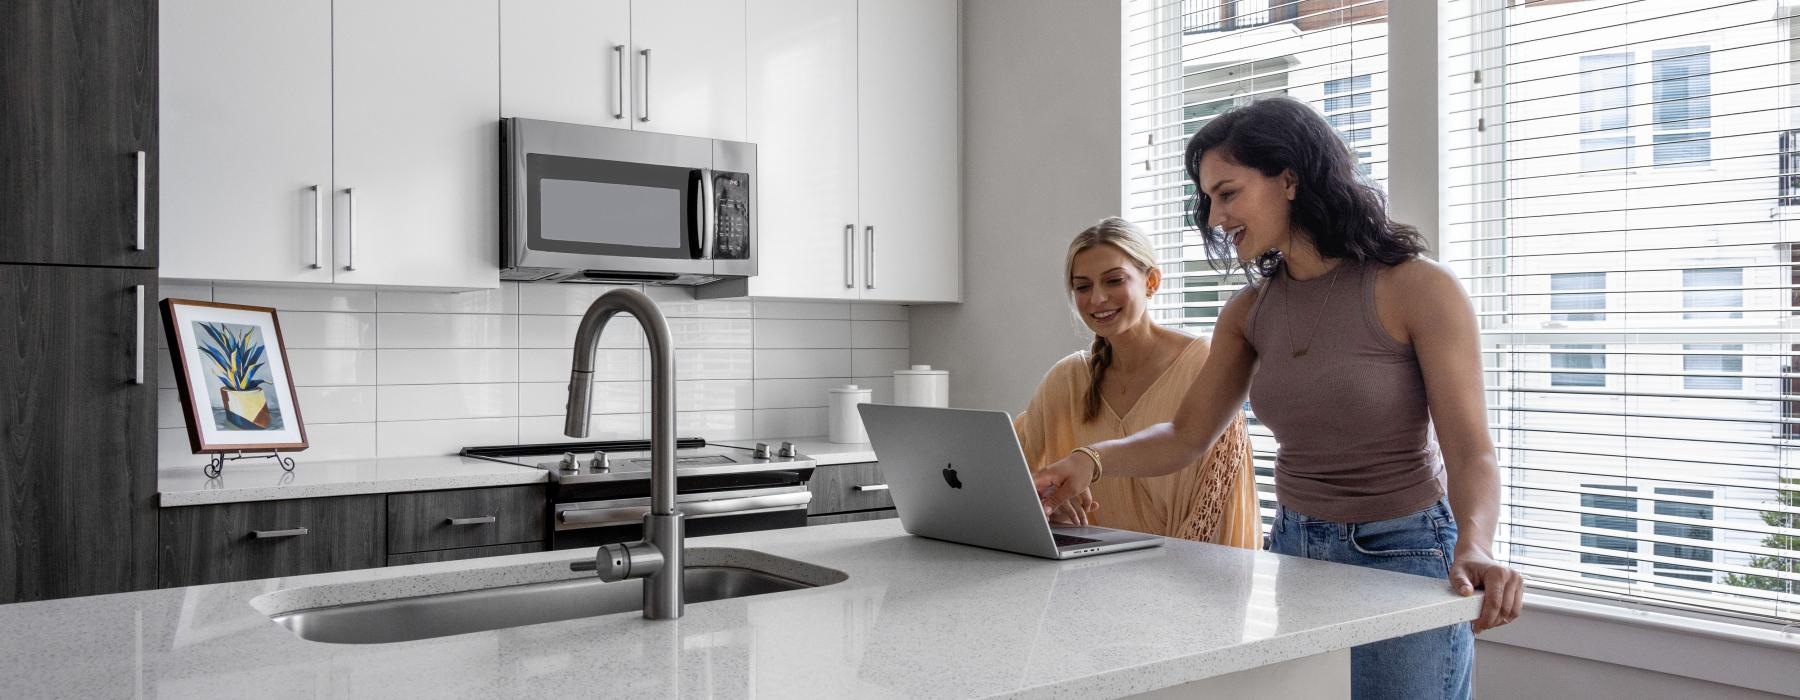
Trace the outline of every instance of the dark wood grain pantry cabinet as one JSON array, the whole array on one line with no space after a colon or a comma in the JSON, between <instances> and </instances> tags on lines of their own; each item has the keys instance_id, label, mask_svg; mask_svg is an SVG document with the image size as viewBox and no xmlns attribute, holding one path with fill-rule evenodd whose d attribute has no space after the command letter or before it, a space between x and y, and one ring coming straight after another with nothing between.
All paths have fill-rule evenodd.
<instances>
[{"instance_id":1,"label":"dark wood grain pantry cabinet","mask_svg":"<svg viewBox=\"0 0 1800 700\"><path fill-rule=\"evenodd\" d=\"M156 409L155 332L156 274L154 270L49 266L0 265L0 604L154 587L156 530L155 413Z\"/></svg>"},{"instance_id":2,"label":"dark wood grain pantry cabinet","mask_svg":"<svg viewBox=\"0 0 1800 700\"><path fill-rule=\"evenodd\" d=\"M0 3L0 123L0 263L19 263L154 268L157 264L156 158L157 138L157 3L153 0L8 0Z\"/></svg>"}]
</instances>

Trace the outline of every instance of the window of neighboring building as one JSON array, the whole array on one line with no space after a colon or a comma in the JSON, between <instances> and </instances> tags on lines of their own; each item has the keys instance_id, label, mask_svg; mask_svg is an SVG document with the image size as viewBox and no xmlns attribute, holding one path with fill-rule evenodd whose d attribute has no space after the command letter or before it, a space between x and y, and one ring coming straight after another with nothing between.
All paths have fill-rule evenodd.
<instances>
[{"instance_id":1,"label":"window of neighboring building","mask_svg":"<svg viewBox=\"0 0 1800 700\"><path fill-rule=\"evenodd\" d=\"M1704 165L1711 157L1710 107L1711 55L1706 45L1652 51L1652 119L1654 127L1653 163L1658 167Z\"/></svg>"},{"instance_id":2,"label":"window of neighboring building","mask_svg":"<svg viewBox=\"0 0 1800 700\"><path fill-rule=\"evenodd\" d=\"M1555 312L1580 311L1576 313L1552 313L1552 321L1603 321L1607 316L1602 312L1589 311L1606 309L1606 296L1605 292L1583 293L1570 293L1582 290L1604 290L1606 286L1606 274L1601 271L1551 274L1551 291L1556 293L1551 296L1550 309Z\"/></svg>"}]
</instances>

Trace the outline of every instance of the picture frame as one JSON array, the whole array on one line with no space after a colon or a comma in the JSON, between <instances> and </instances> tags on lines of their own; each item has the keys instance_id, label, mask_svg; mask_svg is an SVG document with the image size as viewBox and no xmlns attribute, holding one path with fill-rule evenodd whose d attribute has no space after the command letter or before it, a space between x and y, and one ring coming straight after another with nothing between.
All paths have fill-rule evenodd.
<instances>
[{"instance_id":1,"label":"picture frame","mask_svg":"<svg viewBox=\"0 0 1800 700\"><path fill-rule=\"evenodd\" d=\"M308 441L275 308L181 299L165 299L159 304L192 451L197 454L248 451L297 451L307 449Z\"/></svg>"}]
</instances>

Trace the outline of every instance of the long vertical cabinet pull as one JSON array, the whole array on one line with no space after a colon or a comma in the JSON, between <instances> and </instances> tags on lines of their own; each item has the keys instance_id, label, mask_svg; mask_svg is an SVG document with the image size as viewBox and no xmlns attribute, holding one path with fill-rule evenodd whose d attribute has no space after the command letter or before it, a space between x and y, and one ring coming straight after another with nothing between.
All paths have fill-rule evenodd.
<instances>
[{"instance_id":1,"label":"long vertical cabinet pull","mask_svg":"<svg viewBox=\"0 0 1800 700\"><path fill-rule=\"evenodd\" d=\"M626 98L624 82L626 75L626 46L621 44L612 47L615 55L616 77L616 107L613 115L615 119L623 119L625 115L625 106Z\"/></svg>"},{"instance_id":2,"label":"long vertical cabinet pull","mask_svg":"<svg viewBox=\"0 0 1800 700\"><path fill-rule=\"evenodd\" d=\"M854 288L854 224L846 224L844 228L844 280L845 288L850 289Z\"/></svg>"},{"instance_id":3,"label":"long vertical cabinet pull","mask_svg":"<svg viewBox=\"0 0 1800 700\"><path fill-rule=\"evenodd\" d=\"M135 151L135 168L136 172L135 189L135 251L145 251L146 247L147 163L147 154L144 150Z\"/></svg>"},{"instance_id":4,"label":"long vertical cabinet pull","mask_svg":"<svg viewBox=\"0 0 1800 700\"><path fill-rule=\"evenodd\" d=\"M134 354L134 384L141 385L145 383L145 304L146 288L144 284L135 285L134 300L135 331L133 336Z\"/></svg>"},{"instance_id":5,"label":"long vertical cabinet pull","mask_svg":"<svg viewBox=\"0 0 1800 700\"><path fill-rule=\"evenodd\" d=\"M310 187L313 199L314 216L313 239L314 256L310 268L315 270L323 268L322 225L322 199L323 195L319 184Z\"/></svg>"},{"instance_id":6,"label":"long vertical cabinet pull","mask_svg":"<svg viewBox=\"0 0 1800 700\"><path fill-rule=\"evenodd\" d=\"M643 106L640 121L648 123L651 119L650 115L651 49L642 49L639 53L643 60Z\"/></svg>"},{"instance_id":7,"label":"long vertical cabinet pull","mask_svg":"<svg viewBox=\"0 0 1800 700\"><path fill-rule=\"evenodd\" d=\"M355 239L355 209L353 188L345 188L346 202L347 211L346 216L347 225L346 230L346 263L344 267L344 271L355 271L355 254L356 250Z\"/></svg>"},{"instance_id":8,"label":"long vertical cabinet pull","mask_svg":"<svg viewBox=\"0 0 1800 700\"><path fill-rule=\"evenodd\" d=\"M867 251L867 256L865 268L865 283L866 289L876 289L876 242L875 227L871 225L866 227Z\"/></svg>"}]
</instances>

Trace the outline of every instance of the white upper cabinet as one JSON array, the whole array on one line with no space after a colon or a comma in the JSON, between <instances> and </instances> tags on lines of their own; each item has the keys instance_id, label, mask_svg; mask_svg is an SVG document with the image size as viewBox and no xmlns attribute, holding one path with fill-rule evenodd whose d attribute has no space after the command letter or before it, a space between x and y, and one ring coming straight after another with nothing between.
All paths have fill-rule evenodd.
<instances>
[{"instance_id":1,"label":"white upper cabinet","mask_svg":"<svg viewBox=\"0 0 1800 700\"><path fill-rule=\"evenodd\" d=\"M162 277L285 282L331 282L333 277L331 232L332 146L331 3L327 0L269 3L234 0L165 0L159 3L160 121L160 187L161 273Z\"/></svg>"},{"instance_id":2,"label":"white upper cabinet","mask_svg":"<svg viewBox=\"0 0 1800 700\"><path fill-rule=\"evenodd\" d=\"M860 282L863 299L952 302L961 300L959 14L956 0L860 0L859 5L858 172L859 234L867 258L859 271L867 273Z\"/></svg>"},{"instance_id":3,"label":"white upper cabinet","mask_svg":"<svg viewBox=\"0 0 1800 700\"><path fill-rule=\"evenodd\" d=\"M164 0L160 4L162 163L163 278L284 282L312 282L448 288L492 288L498 285L497 223L499 14L498 0L298 0L276 3L217 0Z\"/></svg>"},{"instance_id":4,"label":"white upper cabinet","mask_svg":"<svg viewBox=\"0 0 1800 700\"><path fill-rule=\"evenodd\" d=\"M622 128L631 128L632 96L631 80L636 73L631 44L631 0L503 0L501 7L501 108L503 116Z\"/></svg>"},{"instance_id":5,"label":"white upper cabinet","mask_svg":"<svg viewBox=\"0 0 1800 700\"><path fill-rule=\"evenodd\" d=\"M498 158L499 10L497 0L358 0L338 3L334 15L336 116L334 148L337 283L464 288L498 286Z\"/></svg>"},{"instance_id":6,"label":"white upper cabinet","mask_svg":"<svg viewBox=\"0 0 1800 700\"><path fill-rule=\"evenodd\" d=\"M745 0L633 0L631 5L634 111L628 116L637 130L738 141L746 140Z\"/></svg>"},{"instance_id":7,"label":"white upper cabinet","mask_svg":"<svg viewBox=\"0 0 1800 700\"><path fill-rule=\"evenodd\" d=\"M857 180L857 0L749 0L748 11L749 140L758 145L759 275L749 280L749 293L754 296L859 299Z\"/></svg>"}]
</instances>

